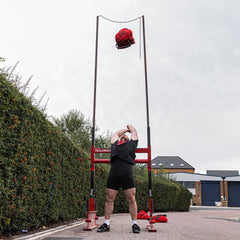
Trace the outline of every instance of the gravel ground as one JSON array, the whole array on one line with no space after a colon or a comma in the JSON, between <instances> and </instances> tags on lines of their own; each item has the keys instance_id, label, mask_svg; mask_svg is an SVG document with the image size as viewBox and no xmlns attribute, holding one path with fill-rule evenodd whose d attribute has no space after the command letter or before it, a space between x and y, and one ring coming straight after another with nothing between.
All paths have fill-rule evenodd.
<instances>
[{"instance_id":1,"label":"gravel ground","mask_svg":"<svg viewBox=\"0 0 240 240\"><path fill-rule=\"evenodd\" d=\"M158 232L148 232L146 226L148 225L148 221L144 220L138 220L138 224L141 228L141 234L133 234L131 228L131 220L129 214L116 214L111 217L111 231L106 233L98 233L96 229L89 231L83 231L83 228L86 227L86 223L81 221L74 223L76 225L70 224L49 230L43 231L34 235L23 235L14 237L14 239L25 240L38 240L42 239L47 240L80 240L82 239L87 240L98 239L96 240L119 239L127 240L136 239L147 239L152 238L164 240L218 240L231 240L240 239L240 208L196 207L191 207L190 212L171 212L167 213L168 219L168 223L157 223L153 225ZM101 218L97 221L98 225L103 223L105 219Z\"/></svg>"}]
</instances>

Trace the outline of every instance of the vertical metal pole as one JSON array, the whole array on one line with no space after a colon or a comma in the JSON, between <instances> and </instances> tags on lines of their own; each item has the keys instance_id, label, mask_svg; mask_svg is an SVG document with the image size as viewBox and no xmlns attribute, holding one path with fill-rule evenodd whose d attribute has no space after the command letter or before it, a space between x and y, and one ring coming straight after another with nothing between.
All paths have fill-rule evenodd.
<instances>
[{"instance_id":1,"label":"vertical metal pole","mask_svg":"<svg viewBox=\"0 0 240 240\"><path fill-rule=\"evenodd\" d=\"M92 133L92 138L91 155L91 188L90 197L93 197L94 183L94 151L95 145L95 124L96 106L96 97L97 79L97 69L98 51L98 36L99 20L99 16L97 16L96 25L96 39L95 56L95 67L94 84L94 93L93 110L93 116Z\"/></svg>"},{"instance_id":2,"label":"vertical metal pole","mask_svg":"<svg viewBox=\"0 0 240 240\"><path fill-rule=\"evenodd\" d=\"M96 96L97 80L97 70L98 54L98 36L99 20L99 16L97 16L96 27L96 38L95 55L95 66L94 83L94 94L93 111L93 117L92 134L92 145L95 145L95 123L96 107Z\"/></svg>"},{"instance_id":3,"label":"vertical metal pole","mask_svg":"<svg viewBox=\"0 0 240 240\"><path fill-rule=\"evenodd\" d=\"M150 132L149 115L149 111L148 92L148 86L147 69L146 50L146 46L145 29L145 25L144 16L142 16L143 35L143 39L144 57L144 61L145 77L145 81L146 99L146 104L147 122L147 133L148 151L148 171L149 197L149 204L150 220L152 221L153 204L152 197L152 188L151 169L151 145Z\"/></svg>"},{"instance_id":4,"label":"vertical metal pole","mask_svg":"<svg viewBox=\"0 0 240 240\"><path fill-rule=\"evenodd\" d=\"M151 145L150 140L150 132L149 115L149 110L148 93L148 85L147 68L146 51L146 47L145 30L145 25L144 16L142 16L143 35L143 39L144 55L144 61L145 77L145 82L146 98L146 105L147 121L147 125L148 141L148 146L150 146Z\"/></svg>"}]
</instances>

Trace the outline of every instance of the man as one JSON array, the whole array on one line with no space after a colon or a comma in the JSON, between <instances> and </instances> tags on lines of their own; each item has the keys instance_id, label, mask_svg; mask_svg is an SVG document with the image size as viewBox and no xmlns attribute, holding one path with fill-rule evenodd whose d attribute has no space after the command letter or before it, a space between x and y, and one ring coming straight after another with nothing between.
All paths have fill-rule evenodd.
<instances>
[{"instance_id":1,"label":"man","mask_svg":"<svg viewBox=\"0 0 240 240\"><path fill-rule=\"evenodd\" d=\"M127 125L127 129L123 129L118 131L113 134L111 141L111 154L110 158L111 168L107 182L106 187L106 194L107 194L105 206L105 222L98 228L97 232L106 232L110 231L110 217L112 213L113 209L114 201L120 187L122 187L129 204L129 211L131 215L132 221L132 233L140 233L140 228L137 224L137 206L135 198L136 189L133 174L132 167L135 163L135 151L137 147L138 141L138 137L136 129L131 125ZM125 133L126 134L128 131L131 135L131 141Z\"/></svg>"}]
</instances>

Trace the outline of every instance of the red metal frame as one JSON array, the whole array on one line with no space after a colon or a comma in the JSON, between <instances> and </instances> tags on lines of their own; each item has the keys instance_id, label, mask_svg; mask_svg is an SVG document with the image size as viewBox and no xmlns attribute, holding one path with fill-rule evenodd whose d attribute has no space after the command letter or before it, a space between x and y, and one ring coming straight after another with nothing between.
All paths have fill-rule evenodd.
<instances>
[{"instance_id":1,"label":"red metal frame","mask_svg":"<svg viewBox=\"0 0 240 240\"><path fill-rule=\"evenodd\" d=\"M87 228L84 228L85 231L90 231L99 226L99 225L95 223L98 218L96 215L96 211L95 200L94 198L90 198L89 201L89 209L87 213L88 215L87 219L85 220L87 223ZM110 163L110 159L95 159L95 153L111 153L111 149L109 148L97 148L96 149L94 145L91 148L91 173L92 171L94 174L95 169L95 164L106 163ZM135 152L136 153L147 153L149 158L145 159L135 159L135 163L147 163L148 165L148 171L151 171L151 146L148 146L148 148L137 148ZM152 205L153 199L149 199L149 210L150 216L149 225L147 225L148 231L151 232L156 232L156 230L153 225L155 222L152 218L152 211L153 213Z\"/></svg>"}]
</instances>

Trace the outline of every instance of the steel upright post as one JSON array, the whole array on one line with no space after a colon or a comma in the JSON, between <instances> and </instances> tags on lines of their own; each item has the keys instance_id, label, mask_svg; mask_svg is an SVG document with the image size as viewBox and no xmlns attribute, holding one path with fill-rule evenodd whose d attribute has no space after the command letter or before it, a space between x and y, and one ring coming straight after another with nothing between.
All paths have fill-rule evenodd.
<instances>
[{"instance_id":1,"label":"steel upright post","mask_svg":"<svg viewBox=\"0 0 240 240\"><path fill-rule=\"evenodd\" d=\"M148 85L147 68L146 49L145 27L145 23L144 16L142 16L143 37L143 41L144 57L144 63L145 77L145 81L146 99L146 106L147 124L147 135L148 153L148 179L149 197L149 204L150 222L149 220L150 225L147 226L149 230L150 231L154 232L157 231L153 228L153 224L154 222L152 218L153 208L152 189L151 167L151 142L150 131L149 114L149 110L148 91Z\"/></svg>"},{"instance_id":2,"label":"steel upright post","mask_svg":"<svg viewBox=\"0 0 240 240\"><path fill-rule=\"evenodd\" d=\"M95 145L95 124L96 106L96 98L97 80L97 69L98 51L98 36L99 20L99 16L97 16L96 29L96 39L95 56L95 66L94 83L94 95L93 110L93 114L92 135L91 152L91 191L90 196L93 196L94 186L94 173L95 169L94 164L94 150L93 152Z\"/></svg>"},{"instance_id":3,"label":"steel upright post","mask_svg":"<svg viewBox=\"0 0 240 240\"><path fill-rule=\"evenodd\" d=\"M94 157L95 151L94 153L95 145L95 124L96 104L96 98L97 78L97 69L98 49L98 36L99 20L99 16L97 16L96 27L96 39L95 58L95 65L94 84L94 92L93 111L93 116L92 133L91 152L91 187L87 213L88 215L87 219L85 220L87 223L87 228L84 228L85 231L90 231L95 228L99 226L99 225L95 223L98 218L96 215L96 207L94 191L94 176L95 168Z\"/></svg>"}]
</instances>

